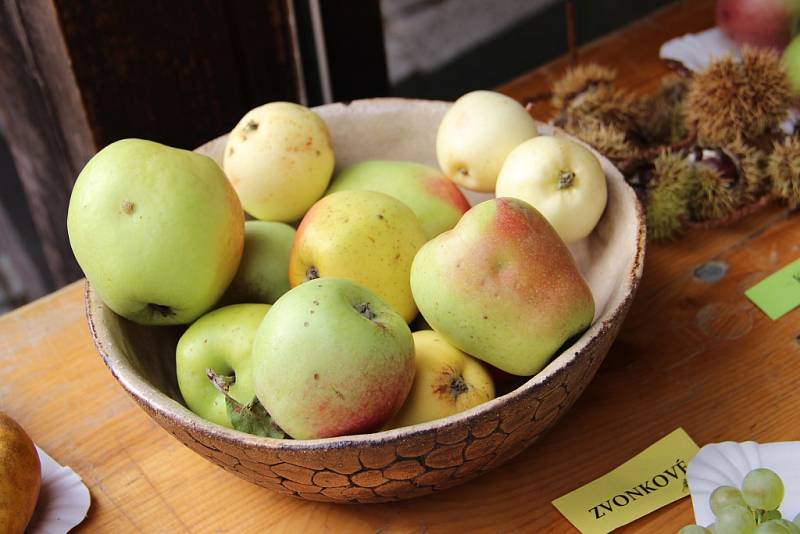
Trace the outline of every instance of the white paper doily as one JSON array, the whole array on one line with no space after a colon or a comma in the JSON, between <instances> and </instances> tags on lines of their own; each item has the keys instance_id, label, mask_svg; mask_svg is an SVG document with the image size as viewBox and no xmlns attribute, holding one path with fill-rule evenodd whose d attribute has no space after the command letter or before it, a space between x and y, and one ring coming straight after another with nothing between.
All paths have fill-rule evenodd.
<instances>
[{"instance_id":1,"label":"white paper doily","mask_svg":"<svg viewBox=\"0 0 800 534\"><path fill-rule=\"evenodd\" d=\"M80 523L86 516L90 506L90 494L80 477L69 467L61 466L37 445L37 450L40 458L42 479L41 488L35 511L26 531L30 534L65 534Z\"/></svg>"}]
</instances>

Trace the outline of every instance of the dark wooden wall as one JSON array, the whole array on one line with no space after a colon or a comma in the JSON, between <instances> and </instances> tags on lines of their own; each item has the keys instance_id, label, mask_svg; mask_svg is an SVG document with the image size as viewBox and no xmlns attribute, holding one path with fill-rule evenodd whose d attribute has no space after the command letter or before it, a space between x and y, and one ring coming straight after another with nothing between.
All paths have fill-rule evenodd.
<instances>
[{"instance_id":1,"label":"dark wooden wall","mask_svg":"<svg viewBox=\"0 0 800 534\"><path fill-rule=\"evenodd\" d=\"M290 0L156 0L142 1L4 0L0 5L0 121L19 175L54 285L59 287L81 275L69 248L65 222L70 190L79 170L100 147L123 137L144 137L187 149L229 130L246 111L269 100L303 100L298 77L299 64L290 17Z\"/></svg>"}]
</instances>

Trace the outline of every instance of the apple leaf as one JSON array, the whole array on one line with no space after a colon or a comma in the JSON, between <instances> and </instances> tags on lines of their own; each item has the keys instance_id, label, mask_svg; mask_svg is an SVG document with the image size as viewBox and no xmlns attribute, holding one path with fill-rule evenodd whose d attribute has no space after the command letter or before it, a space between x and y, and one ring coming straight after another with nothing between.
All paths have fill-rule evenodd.
<instances>
[{"instance_id":1,"label":"apple leaf","mask_svg":"<svg viewBox=\"0 0 800 534\"><path fill-rule=\"evenodd\" d=\"M227 412L235 429L239 431L259 436L282 439L287 437L283 431L272 421L271 417L256 396L251 403L245 405L240 403L226 394L226 400Z\"/></svg>"},{"instance_id":2,"label":"apple leaf","mask_svg":"<svg viewBox=\"0 0 800 534\"><path fill-rule=\"evenodd\" d=\"M287 438L286 434L276 425L256 396L249 404L242 404L228 394L230 386L235 382L235 377L219 376L214 370L209 368L206 374L217 389L225 396L227 413L234 428L239 431L259 436L280 439Z\"/></svg>"}]
</instances>

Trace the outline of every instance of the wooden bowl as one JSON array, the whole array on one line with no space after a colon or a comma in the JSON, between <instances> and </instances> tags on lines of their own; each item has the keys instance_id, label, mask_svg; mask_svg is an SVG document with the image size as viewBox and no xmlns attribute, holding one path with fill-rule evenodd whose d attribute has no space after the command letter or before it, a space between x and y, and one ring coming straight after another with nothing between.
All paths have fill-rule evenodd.
<instances>
[{"instance_id":1,"label":"wooden bowl","mask_svg":"<svg viewBox=\"0 0 800 534\"><path fill-rule=\"evenodd\" d=\"M277 440L252 436L209 423L189 411L182 400L175 374L175 347L183 328L139 326L123 319L106 307L87 283L86 312L95 346L120 384L156 422L197 453L240 477L280 493L317 501L374 503L414 497L458 485L509 460L538 438L564 414L590 382L616 336L628 310L641 277L645 246L645 222L636 195L608 160L600 157L608 180L608 206L593 235L571 248L593 292L597 310L593 325L575 343L551 361L547 367L516 390L467 411L429 423L377 433L316 440ZM315 108L330 128L338 167L366 159L409 159L436 166L435 143L436 129L449 104L444 102L394 99L375 99ZM220 161L226 137L222 136L196 150ZM469 195L471 202L481 200L489 195Z\"/></svg>"}]
</instances>

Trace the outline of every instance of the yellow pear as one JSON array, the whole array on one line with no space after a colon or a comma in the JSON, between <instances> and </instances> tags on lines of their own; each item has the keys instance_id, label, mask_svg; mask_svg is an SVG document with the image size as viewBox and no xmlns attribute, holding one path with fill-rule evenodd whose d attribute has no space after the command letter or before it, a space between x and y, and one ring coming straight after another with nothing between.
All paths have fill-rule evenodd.
<instances>
[{"instance_id":1,"label":"yellow pear","mask_svg":"<svg viewBox=\"0 0 800 534\"><path fill-rule=\"evenodd\" d=\"M0 532L12 534L23 533L33 513L38 498L41 482L41 467L37 451L31 439L18 423L0 411Z\"/></svg>"}]
</instances>

